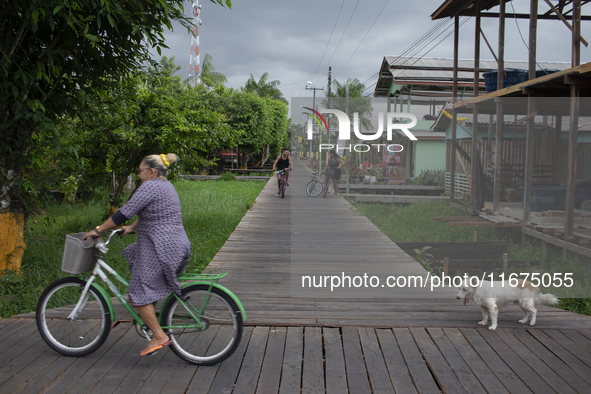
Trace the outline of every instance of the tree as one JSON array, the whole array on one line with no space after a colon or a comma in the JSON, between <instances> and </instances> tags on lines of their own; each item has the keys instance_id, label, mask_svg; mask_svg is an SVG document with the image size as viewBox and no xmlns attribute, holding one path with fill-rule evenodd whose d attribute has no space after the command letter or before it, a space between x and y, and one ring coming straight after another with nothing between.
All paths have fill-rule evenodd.
<instances>
[{"instance_id":1,"label":"tree","mask_svg":"<svg viewBox=\"0 0 591 394\"><path fill-rule=\"evenodd\" d=\"M216 72L213 63L213 58L208 54L206 54L203 61L201 75L201 79L203 83L207 87L214 87L219 85L223 85L228 81L225 75L219 72Z\"/></svg>"},{"instance_id":2,"label":"tree","mask_svg":"<svg viewBox=\"0 0 591 394\"><path fill-rule=\"evenodd\" d=\"M103 177L107 174L109 180L113 179L117 182L111 182L111 201L114 206L120 205L127 178L139 164L142 158L149 154L173 152L181 157L180 165L184 171L195 170L202 166L210 164L218 151L229 148L236 143L223 113L216 112L216 107L209 96L215 96L216 92L209 92L202 86L193 87L181 81L181 77L173 75L181 68L174 64L174 58L163 57L159 67L140 70L115 82L107 83L111 87L99 96L93 97L88 109L80 112L78 117L72 119L72 129L83 136L84 156L88 159L88 176Z\"/></svg>"},{"instance_id":3,"label":"tree","mask_svg":"<svg viewBox=\"0 0 591 394\"><path fill-rule=\"evenodd\" d=\"M5 192L0 198L5 206L10 200L10 210L18 210L36 203L32 198L35 185L25 174L27 168L31 169L41 159L33 155L35 142L33 137L36 132L44 140L50 140L57 146L60 140L51 124L65 114L73 114L85 105L91 94L104 87L105 77L110 76L112 81L141 66L143 62L150 61L149 49L155 47L159 53L164 46L164 28L171 28L174 20L189 30L191 26L190 19L184 16L183 0L129 0L122 2L111 0L70 0L12 0L0 2L0 193ZM231 7L231 0L210 0L214 2Z\"/></svg>"},{"instance_id":4,"label":"tree","mask_svg":"<svg viewBox=\"0 0 591 394\"><path fill-rule=\"evenodd\" d=\"M268 97L275 100L288 104L278 87L281 84L279 80L268 81L269 75L266 71L261 77L259 81L256 81L251 72L250 76L245 85L241 90L245 92L253 93L261 97Z\"/></svg>"},{"instance_id":5,"label":"tree","mask_svg":"<svg viewBox=\"0 0 591 394\"><path fill-rule=\"evenodd\" d=\"M333 82L333 89L331 93L331 108L340 110L344 112L348 109L348 114L358 113L364 129L369 129L373 126L370 119L373 109L371 105L371 97L362 95L366 88L364 84L357 79L353 79L349 78L344 84L340 84L336 79ZM326 99L323 105L327 105Z\"/></svg>"}]
</instances>

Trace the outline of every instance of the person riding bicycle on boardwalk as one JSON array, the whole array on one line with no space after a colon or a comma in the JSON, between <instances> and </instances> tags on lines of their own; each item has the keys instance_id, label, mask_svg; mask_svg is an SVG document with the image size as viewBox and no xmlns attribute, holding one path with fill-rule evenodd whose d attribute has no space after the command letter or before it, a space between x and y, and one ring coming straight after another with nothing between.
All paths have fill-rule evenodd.
<instances>
[{"instance_id":1,"label":"person riding bicycle on boardwalk","mask_svg":"<svg viewBox=\"0 0 591 394\"><path fill-rule=\"evenodd\" d=\"M121 253L129 262L131 273L129 292L130 303L137 308L139 315L153 333L152 339L140 354L144 356L170 344L170 339L163 331L157 319L153 303L173 293L181 295L180 284L176 276L182 261L191 258L191 245L183 225L180 201L174 187L166 178L169 166L179 158L175 155L170 153L166 155L151 155L144 158L138 168L137 174L142 183L126 204L102 224L87 234L86 238L99 235L118 226L138 214L138 219L132 225L122 227L124 236L137 230L137 242L125 248Z\"/></svg>"},{"instance_id":2,"label":"person riding bicycle on boardwalk","mask_svg":"<svg viewBox=\"0 0 591 394\"><path fill-rule=\"evenodd\" d=\"M333 178L334 188L334 192L333 196L338 196L338 182L341 177L341 170L340 168L344 165L344 161L339 157L335 151L331 149L329 152L329 158L328 165L329 169L332 169L332 174L327 170L327 177Z\"/></svg>"},{"instance_id":3,"label":"person riding bicycle on boardwalk","mask_svg":"<svg viewBox=\"0 0 591 394\"><path fill-rule=\"evenodd\" d=\"M289 181L289 170L293 168L293 165L291 160L290 153L289 149L284 149L281 155L279 155L273 164L273 171L277 170L278 171L285 170L286 181L286 185L289 186L288 179ZM277 180L278 182L278 191L276 194L278 197L281 193L281 174L278 174Z\"/></svg>"}]
</instances>

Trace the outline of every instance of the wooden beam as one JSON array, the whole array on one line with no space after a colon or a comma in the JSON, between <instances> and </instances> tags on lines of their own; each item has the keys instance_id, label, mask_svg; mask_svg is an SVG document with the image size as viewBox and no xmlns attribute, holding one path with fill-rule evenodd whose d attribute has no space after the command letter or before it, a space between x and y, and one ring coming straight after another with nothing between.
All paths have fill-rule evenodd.
<instances>
[{"instance_id":1,"label":"wooden beam","mask_svg":"<svg viewBox=\"0 0 591 394\"><path fill-rule=\"evenodd\" d=\"M573 33L574 33L573 27L566 19L562 14L549 0L545 0L546 2L552 9L556 14ZM576 17L577 11L575 10L577 0L573 4L573 24L576 24L576 20L578 19L580 25L580 0L578 4L579 11L578 12L578 17ZM578 41L583 43L587 48L588 42L580 35L580 31L579 29Z\"/></svg>"},{"instance_id":2,"label":"wooden beam","mask_svg":"<svg viewBox=\"0 0 591 394\"><path fill-rule=\"evenodd\" d=\"M533 230L528 228L521 229L525 234L562 248L582 255L584 256L591 257L591 249L582 247L556 238Z\"/></svg>"},{"instance_id":3,"label":"wooden beam","mask_svg":"<svg viewBox=\"0 0 591 394\"><path fill-rule=\"evenodd\" d=\"M531 210L532 187L533 173L534 147L534 135L535 127L533 114L535 109L535 98L529 95L528 100L528 119L526 129L525 155L524 194L523 217L522 224L524 228L528 223Z\"/></svg>"},{"instance_id":4,"label":"wooden beam","mask_svg":"<svg viewBox=\"0 0 591 394\"><path fill-rule=\"evenodd\" d=\"M476 3L475 34L474 63L474 85L473 89L475 97L479 95L479 80L480 46L480 33L481 16L480 3ZM471 158L476 158L477 153L478 135L478 114L479 112L477 108L473 108L472 117L473 117L472 128ZM470 187L470 200L474 205L476 204L477 186L477 167L474 161L471 162Z\"/></svg>"},{"instance_id":5,"label":"wooden beam","mask_svg":"<svg viewBox=\"0 0 591 394\"><path fill-rule=\"evenodd\" d=\"M556 118L556 126L554 144L554 154L552 163L553 173L552 180L553 178L553 183L558 183L559 175L560 151L560 145L562 133L562 115L558 115Z\"/></svg>"},{"instance_id":6,"label":"wooden beam","mask_svg":"<svg viewBox=\"0 0 591 394\"><path fill-rule=\"evenodd\" d=\"M494 177L493 196L493 212L497 211L499 207L500 197L501 175L502 153L503 128L504 124L503 119L503 103L495 99L496 103L496 113L497 117L496 126L495 157ZM505 0L500 0L499 8L500 10L498 48L498 61L497 90L502 90L504 82L504 51L505 29Z\"/></svg>"},{"instance_id":7,"label":"wooden beam","mask_svg":"<svg viewBox=\"0 0 591 394\"><path fill-rule=\"evenodd\" d=\"M530 0L530 18L529 41L529 52L530 54L528 63L529 67L529 80L536 79L536 71L537 33L538 0Z\"/></svg>"},{"instance_id":8,"label":"wooden beam","mask_svg":"<svg viewBox=\"0 0 591 394\"><path fill-rule=\"evenodd\" d=\"M522 122L527 121L535 117L536 116L538 116L538 111L535 111L526 116L517 120L517 124L518 123Z\"/></svg>"},{"instance_id":9,"label":"wooden beam","mask_svg":"<svg viewBox=\"0 0 591 394\"><path fill-rule=\"evenodd\" d=\"M538 20L562 20L558 16L552 15L539 14L537 17ZM500 13L490 12L482 13L481 12L481 16L485 18L498 18ZM519 19L530 19L530 14L524 14L517 13L511 15ZM566 20L572 19L572 16L563 13L562 15ZM591 16L587 15L581 17L582 20L591 20Z\"/></svg>"},{"instance_id":10,"label":"wooden beam","mask_svg":"<svg viewBox=\"0 0 591 394\"><path fill-rule=\"evenodd\" d=\"M496 63L498 63L498 59L493 49L487 39L481 28L480 31L480 32L486 44L494 58Z\"/></svg>"},{"instance_id":11,"label":"wooden beam","mask_svg":"<svg viewBox=\"0 0 591 394\"><path fill-rule=\"evenodd\" d=\"M568 154L568 172L567 193L565 209L566 213L565 224L565 240L568 241L574 240L573 232L574 220L574 212L576 185L577 147L578 139L579 109L580 102L579 98L580 94L580 85L573 83L570 87L570 124ZM581 0L573 0L573 7L572 52L572 67L580 66L580 24Z\"/></svg>"},{"instance_id":12,"label":"wooden beam","mask_svg":"<svg viewBox=\"0 0 591 394\"><path fill-rule=\"evenodd\" d=\"M452 144L451 148L450 169L450 200L452 203L455 199L455 184L456 162L456 148L453 143L456 141L457 125L457 112L455 108L452 111L452 125L451 138ZM454 57L453 64L454 68L453 75L453 103L457 102L458 86L458 73L459 51L459 16L455 16L454 21Z\"/></svg>"}]
</instances>

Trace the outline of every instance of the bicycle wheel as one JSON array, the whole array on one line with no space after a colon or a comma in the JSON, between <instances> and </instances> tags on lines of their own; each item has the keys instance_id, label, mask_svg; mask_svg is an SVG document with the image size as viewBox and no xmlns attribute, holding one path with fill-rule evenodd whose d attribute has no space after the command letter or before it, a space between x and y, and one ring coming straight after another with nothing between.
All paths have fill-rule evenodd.
<instances>
[{"instance_id":1,"label":"bicycle wheel","mask_svg":"<svg viewBox=\"0 0 591 394\"><path fill-rule=\"evenodd\" d=\"M242 336L243 324L241 312L231 297L218 288L212 288L210 293L208 285L194 285L183 288L182 294L186 299L185 303L195 315L203 308L200 321L206 328L195 328L193 318L175 296L163 307L162 314L164 321L163 327L173 342L170 346L172 351L181 359L193 364L208 365L213 365L221 362L230 356L237 348Z\"/></svg>"},{"instance_id":2,"label":"bicycle wheel","mask_svg":"<svg viewBox=\"0 0 591 394\"><path fill-rule=\"evenodd\" d=\"M326 180L323 189L323 198L325 198L327 194L329 188L330 178L328 177L326 177Z\"/></svg>"},{"instance_id":3,"label":"bicycle wheel","mask_svg":"<svg viewBox=\"0 0 591 394\"><path fill-rule=\"evenodd\" d=\"M286 179L284 174L281 179L281 198L284 198L285 194L286 184Z\"/></svg>"},{"instance_id":4,"label":"bicycle wheel","mask_svg":"<svg viewBox=\"0 0 591 394\"><path fill-rule=\"evenodd\" d=\"M57 280L48 286L42 294L37 304L36 317L37 326L42 338L53 349L64 356L85 356L97 350L105 341L109 334L111 326L111 318L108 305L104 298L98 291L91 287L88 293L84 304L75 318L67 318L80 298L81 293L87 281L74 277L70 277Z\"/></svg>"},{"instance_id":5,"label":"bicycle wheel","mask_svg":"<svg viewBox=\"0 0 591 394\"><path fill-rule=\"evenodd\" d=\"M311 197L316 197L318 196L322 193L323 189L323 184L315 180L314 180L312 181L311 181L307 184L306 189L307 194Z\"/></svg>"}]
</instances>

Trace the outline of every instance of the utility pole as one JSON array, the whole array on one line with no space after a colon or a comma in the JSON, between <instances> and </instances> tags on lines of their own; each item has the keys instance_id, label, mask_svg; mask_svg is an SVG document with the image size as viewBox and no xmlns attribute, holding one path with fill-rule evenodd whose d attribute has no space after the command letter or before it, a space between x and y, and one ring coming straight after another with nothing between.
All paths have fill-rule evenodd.
<instances>
[{"instance_id":1,"label":"utility pole","mask_svg":"<svg viewBox=\"0 0 591 394\"><path fill-rule=\"evenodd\" d=\"M329 66L328 82L328 86L327 87L328 93L327 108L330 109L331 107L331 83L332 85L331 76L331 67ZM330 132L331 131L327 130L328 143L330 144Z\"/></svg>"},{"instance_id":2,"label":"utility pole","mask_svg":"<svg viewBox=\"0 0 591 394\"><path fill-rule=\"evenodd\" d=\"M306 86L305 89L308 90L313 90L313 104L312 108L316 111L315 102L315 96L316 90L325 90L322 88L310 87ZM321 170L321 158L319 154L319 167L318 171L320 174ZM313 138L310 147L310 159L312 159L312 148ZM320 135L319 145L321 142L321 136L322 132L320 126L319 128L319 137ZM311 84L311 81L307 83Z\"/></svg>"},{"instance_id":3,"label":"utility pole","mask_svg":"<svg viewBox=\"0 0 591 394\"><path fill-rule=\"evenodd\" d=\"M345 149L344 154L345 158L346 178L346 193L348 194L350 190L349 185L350 181L349 176L349 166L350 164L348 160L348 157ZM348 118L350 119L349 112L349 87L348 82L345 86L346 92L346 113Z\"/></svg>"}]
</instances>

